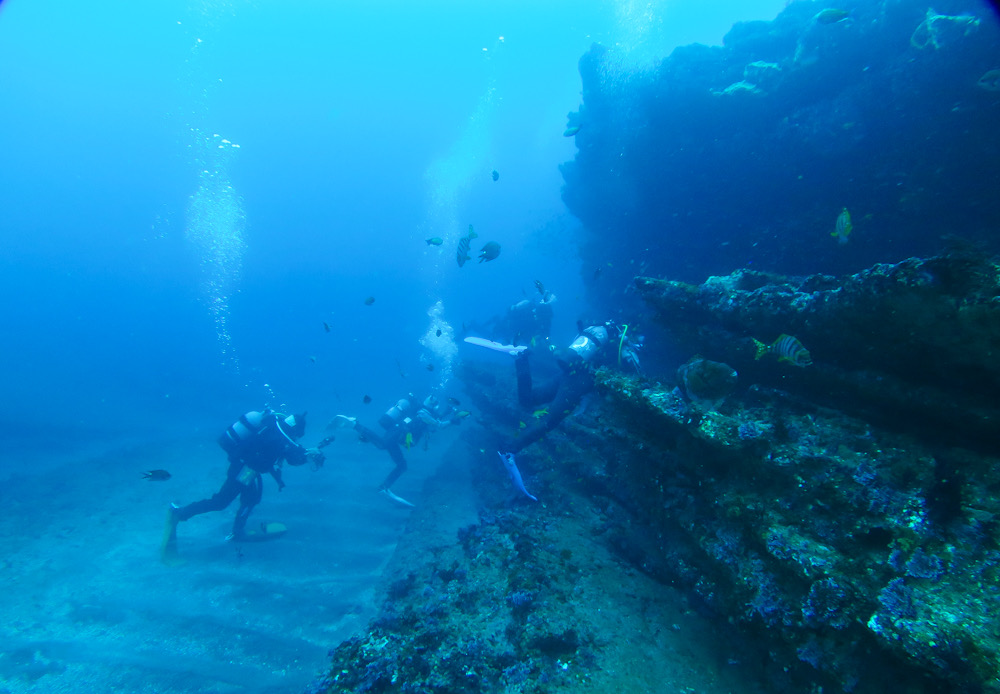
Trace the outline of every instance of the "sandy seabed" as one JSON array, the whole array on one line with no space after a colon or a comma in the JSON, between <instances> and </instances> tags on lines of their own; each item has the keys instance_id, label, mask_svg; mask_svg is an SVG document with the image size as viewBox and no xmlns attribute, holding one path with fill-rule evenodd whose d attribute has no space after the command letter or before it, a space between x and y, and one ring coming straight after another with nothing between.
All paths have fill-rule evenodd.
<instances>
[{"instance_id":1,"label":"sandy seabed","mask_svg":"<svg viewBox=\"0 0 1000 694\"><path fill-rule=\"evenodd\" d=\"M25 466L11 460L0 488L0 588L0 693L44 692L217 693L298 692L328 667L327 651L365 626L374 611L377 584L411 513L374 492L391 465L385 453L345 437L327 449L328 464L316 472L309 466L285 469L286 488L279 494L273 480L265 479L264 497L247 527L278 520L290 528L285 536L269 542L233 544L225 541L238 501L222 512L206 514L179 525L180 566L165 566L158 552L168 503L185 503L214 494L225 478L226 456L210 437L177 442L92 441L78 454L61 452L61 458ZM411 453L409 472L396 484L396 492L418 504L423 479L433 472L440 447ZM167 469L173 477L164 483L142 480L143 470Z\"/></svg>"}]
</instances>

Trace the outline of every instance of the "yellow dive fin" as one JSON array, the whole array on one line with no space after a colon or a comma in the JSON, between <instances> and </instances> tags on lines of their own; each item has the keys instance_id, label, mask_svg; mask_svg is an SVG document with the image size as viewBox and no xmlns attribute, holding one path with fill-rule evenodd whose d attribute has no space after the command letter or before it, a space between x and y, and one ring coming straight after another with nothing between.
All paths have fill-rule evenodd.
<instances>
[{"instance_id":1,"label":"yellow dive fin","mask_svg":"<svg viewBox=\"0 0 1000 694\"><path fill-rule=\"evenodd\" d=\"M173 508L168 508L166 522L161 543L161 561L168 566L176 566L185 562L179 556L177 548L177 529L178 521L175 516Z\"/></svg>"}]
</instances>

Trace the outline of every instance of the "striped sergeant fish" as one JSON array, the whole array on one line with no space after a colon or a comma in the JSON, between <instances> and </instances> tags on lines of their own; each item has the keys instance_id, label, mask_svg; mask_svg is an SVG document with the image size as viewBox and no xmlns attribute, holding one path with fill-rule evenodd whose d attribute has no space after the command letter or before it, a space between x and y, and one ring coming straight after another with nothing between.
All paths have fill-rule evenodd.
<instances>
[{"instance_id":1,"label":"striped sergeant fish","mask_svg":"<svg viewBox=\"0 0 1000 694\"><path fill-rule=\"evenodd\" d=\"M781 334L771 346L771 351L778 356L779 361L786 361L795 366L804 367L812 364L811 354L798 339L792 336L785 334Z\"/></svg>"},{"instance_id":2,"label":"striped sergeant fish","mask_svg":"<svg viewBox=\"0 0 1000 694\"><path fill-rule=\"evenodd\" d=\"M766 354L772 353L776 355L779 361L785 361L797 367L803 367L811 365L812 361L810 353L798 339L793 336L782 333L770 346L755 339L756 351L755 359L759 359Z\"/></svg>"},{"instance_id":3,"label":"striped sergeant fish","mask_svg":"<svg viewBox=\"0 0 1000 694\"><path fill-rule=\"evenodd\" d=\"M459 241L457 253L457 260L459 267L463 266L465 262L471 259L469 255L469 249L471 240L478 237L478 235L474 230L472 225L470 225L468 235L464 237Z\"/></svg>"}]
</instances>

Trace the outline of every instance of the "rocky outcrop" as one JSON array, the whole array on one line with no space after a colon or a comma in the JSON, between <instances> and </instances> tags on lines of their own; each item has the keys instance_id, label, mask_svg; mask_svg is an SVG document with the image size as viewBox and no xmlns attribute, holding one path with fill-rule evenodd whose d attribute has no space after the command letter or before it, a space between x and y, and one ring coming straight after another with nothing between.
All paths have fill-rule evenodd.
<instances>
[{"instance_id":1,"label":"rocky outcrop","mask_svg":"<svg viewBox=\"0 0 1000 694\"><path fill-rule=\"evenodd\" d=\"M603 368L594 373L600 397L517 457L533 502L515 491L495 456L493 442L520 427L512 367L503 361L466 362L459 370L479 421L447 454L442 472L430 485L387 575L384 607L368 633L333 650L333 667L315 691L350 692L662 691L697 687L697 678L738 678L740 691L977 692L1000 692L1000 636L994 624L1000 607L1000 468L988 397L1000 375L992 350L1000 318L998 266L973 252L879 266L851 276L793 278L743 271L695 285L637 277L638 290L691 357L676 373L677 383L658 383ZM726 667L678 676L677 653L700 647L726 650ZM812 352L812 361L783 359L760 345L793 332ZM887 401L920 417L885 414Z\"/></svg>"},{"instance_id":2,"label":"rocky outcrop","mask_svg":"<svg viewBox=\"0 0 1000 694\"><path fill-rule=\"evenodd\" d=\"M892 682L924 691L998 691L1000 637L992 625L1000 600L991 586L1000 572L997 534L1000 440L998 392L1000 385L1000 267L982 255L964 248L946 256L879 265L841 279L822 275L794 278L743 270L696 285L642 277L635 279L637 290L676 341L673 349L725 362L739 372L740 389L710 409L681 387L644 383L605 371L598 376L604 393L614 404L602 419L602 450L609 477L623 486L617 495L661 531L672 579L686 584L713 612L758 633L786 663L792 679L808 676L802 664L848 691L876 691ZM811 363L795 363L768 345L782 335L794 335L811 352Z\"/></svg>"},{"instance_id":3,"label":"rocky outcrop","mask_svg":"<svg viewBox=\"0 0 1000 694\"><path fill-rule=\"evenodd\" d=\"M683 352L698 353L736 367L743 381L782 388L813 401L902 430L918 430L927 439L956 442L995 452L1000 451L1000 315L1000 268L979 253L965 251L928 259L913 258L897 264L882 264L841 279L823 275L793 278L746 270L711 279L700 285L641 277L634 281L639 292ZM776 355L760 354L759 342L770 343L783 334L795 335L808 349L814 362L804 369L779 360Z\"/></svg>"},{"instance_id":4,"label":"rocky outcrop","mask_svg":"<svg viewBox=\"0 0 1000 694\"><path fill-rule=\"evenodd\" d=\"M313 691L348 692L663 691L664 686L697 688L697 677L739 678L739 691L798 692L823 689L861 693L996 691L1000 645L993 623L1000 597L991 587L1000 576L996 459L956 447L926 446L912 436L888 431L777 389L755 384L729 396L716 411L688 399L679 389L601 370L596 376L602 401L520 455L521 470L540 503L516 495L488 448L490 436L484 431L457 445L412 522L387 575L384 606L367 633L333 650L331 671ZM726 652L726 666L712 673L688 671L688 679L678 678L677 654L707 646ZM447 520L457 504L465 508L455 522Z\"/></svg>"},{"instance_id":5,"label":"rocky outcrop","mask_svg":"<svg viewBox=\"0 0 1000 694\"><path fill-rule=\"evenodd\" d=\"M788 678L772 673L774 690L831 684L846 691L996 691L1000 640L992 624L1000 599L992 587L999 572L996 527L1000 504L992 496L999 483L995 459L958 448L926 447L913 437L886 432L867 422L757 384L718 411L700 412L677 391L603 373L601 387L614 404L603 418L600 449L605 480L614 480L615 497L657 529L659 562L669 579L688 588L709 613L734 623L766 644Z\"/></svg>"},{"instance_id":6,"label":"rocky outcrop","mask_svg":"<svg viewBox=\"0 0 1000 694\"><path fill-rule=\"evenodd\" d=\"M667 583L656 553L655 533L641 527L632 514L611 498L600 462L578 447L577 438L558 434L519 459L522 470L539 503L514 492L494 452L482 450L482 430L448 450L440 473L430 480L380 587L384 600L379 616L370 624L367 634L346 641L333 650L330 670L309 689L310 694L360 692L462 692L489 693L628 692L694 691L708 680L729 691L755 691L740 682L748 673L735 661L763 662L764 652L749 653L729 627L716 627L688 608L684 596ZM718 659L717 648L732 653L731 663Z\"/></svg>"}]
</instances>

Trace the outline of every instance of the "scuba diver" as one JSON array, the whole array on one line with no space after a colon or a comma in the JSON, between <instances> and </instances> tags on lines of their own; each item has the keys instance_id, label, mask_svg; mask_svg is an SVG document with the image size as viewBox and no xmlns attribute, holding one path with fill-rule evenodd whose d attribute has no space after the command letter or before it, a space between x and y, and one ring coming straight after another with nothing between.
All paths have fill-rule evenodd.
<instances>
[{"instance_id":1,"label":"scuba diver","mask_svg":"<svg viewBox=\"0 0 1000 694\"><path fill-rule=\"evenodd\" d=\"M253 411L245 413L219 437L219 444L228 455L229 465L226 478L218 492L209 498L194 502L182 507L172 504L169 508L163 548L165 557L176 550L176 528L178 523L205 512L223 510L239 495L240 503L228 540L241 541L247 538L245 527L251 511L261 501L263 488L262 475L269 474L275 479L279 492L284 486L281 475L281 462L285 461L296 467L312 461L318 470L326 460L319 448L306 449L296 442L305 434L306 413L287 415L265 408L263 412Z\"/></svg>"},{"instance_id":2,"label":"scuba diver","mask_svg":"<svg viewBox=\"0 0 1000 694\"><path fill-rule=\"evenodd\" d=\"M556 301L556 297L552 292L544 291L539 296L522 300L510 306L503 322L501 334L504 329L507 335L512 336L515 344L520 343L529 344L533 347L541 345L549 340L554 313L553 305Z\"/></svg>"},{"instance_id":3,"label":"scuba diver","mask_svg":"<svg viewBox=\"0 0 1000 694\"><path fill-rule=\"evenodd\" d=\"M467 341L499 351L504 351L514 355L519 405L525 409L538 408L534 413L534 423L524 428L516 438L505 438L500 443L500 451L516 453L543 437L576 409L585 396L594 389L593 370L599 366L626 365L640 372L638 352L642 345L642 336L632 340L628 335L628 326L619 326L610 320L603 324L586 327L578 322L579 334L568 347L552 350L558 369L555 376L541 383L534 382L530 362L532 350L523 347L489 344L473 339Z\"/></svg>"},{"instance_id":4,"label":"scuba diver","mask_svg":"<svg viewBox=\"0 0 1000 694\"><path fill-rule=\"evenodd\" d=\"M514 344L529 344L533 347L540 347L548 343L554 314L553 306L556 302L556 295L542 287L540 282L535 282L539 289L539 295L523 299L511 305L503 316L496 316L482 323L471 322L466 325L468 330L490 335L495 339L510 340Z\"/></svg>"},{"instance_id":5,"label":"scuba diver","mask_svg":"<svg viewBox=\"0 0 1000 694\"><path fill-rule=\"evenodd\" d=\"M410 394L409 399L401 398L379 418L378 422L384 431L381 435L358 422L356 418L338 414L331 423L331 427L343 428L350 427L358 432L360 440L371 443L379 449L387 452L394 464L393 468L378 488L379 493L399 504L411 508L413 504L392 492L391 487L408 468L402 448L409 449L430 432L458 422L461 418L451 405L441 404L435 396L430 395L424 399L420 407L414 412L411 403L414 395Z\"/></svg>"}]
</instances>

